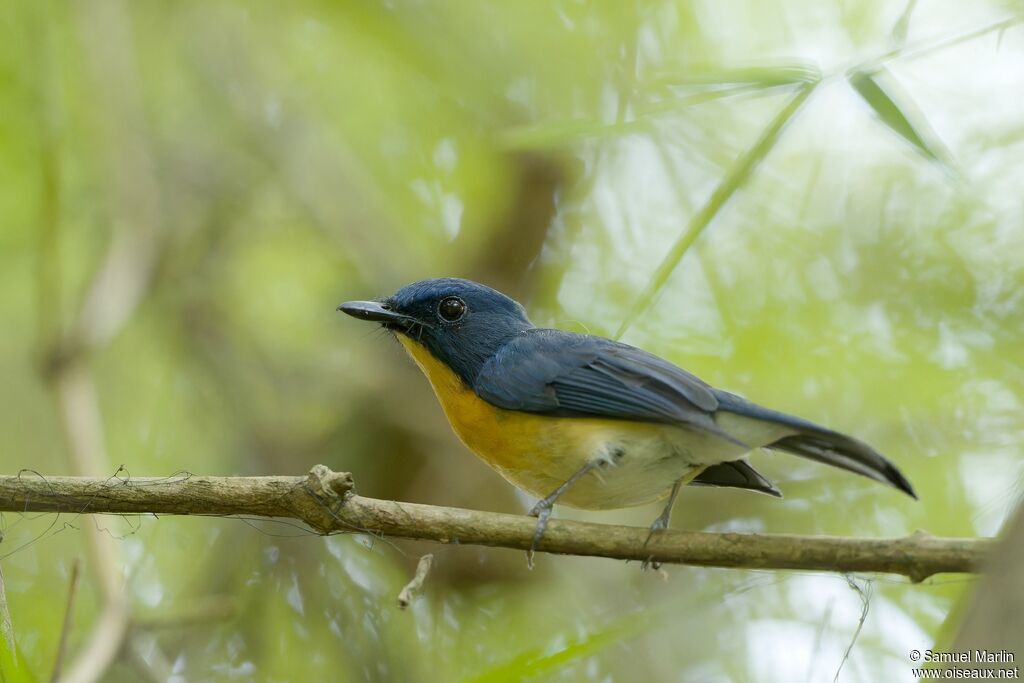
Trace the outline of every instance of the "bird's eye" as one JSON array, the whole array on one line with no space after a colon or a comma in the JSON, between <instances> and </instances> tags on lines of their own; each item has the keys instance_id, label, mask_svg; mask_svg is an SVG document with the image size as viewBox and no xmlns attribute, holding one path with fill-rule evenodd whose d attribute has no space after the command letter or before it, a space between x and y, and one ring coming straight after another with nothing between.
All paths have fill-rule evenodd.
<instances>
[{"instance_id":1,"label":"bird's eye","mask_svg":"<svg viewBox=\"0 0 1024 683\"><path fill-rule=\"evenodd\" d=\"M444 321L451 322L457 321L465 315L467 308L465 302L460 298L456 296L450 296L441 300L438 306L438 314Z\"/></svg>"}]
</instances>

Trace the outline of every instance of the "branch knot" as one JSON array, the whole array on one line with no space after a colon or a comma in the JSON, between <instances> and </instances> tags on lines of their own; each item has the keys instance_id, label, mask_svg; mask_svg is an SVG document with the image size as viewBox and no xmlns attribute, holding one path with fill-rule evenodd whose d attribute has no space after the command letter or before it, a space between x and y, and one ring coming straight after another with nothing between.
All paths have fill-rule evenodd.
<instances>
[{"instance_id":1,"label":"branch knot","mask_svg":"<svg viewBox=\"0 0 1024 683\"><path fill-rule=\"evenodd\" d=\"M309 491L315 495L327 498L336 497L343 498L354 492L354 480L350 472L335 472L320 463L313 466L307 476L306 484Z\"/></svg>"}]
</instances>

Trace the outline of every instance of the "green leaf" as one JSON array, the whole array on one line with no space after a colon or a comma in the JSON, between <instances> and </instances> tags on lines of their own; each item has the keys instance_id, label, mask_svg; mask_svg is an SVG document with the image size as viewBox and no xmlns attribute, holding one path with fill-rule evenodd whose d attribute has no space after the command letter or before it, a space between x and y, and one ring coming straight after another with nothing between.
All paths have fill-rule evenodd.
<instances>
[{"instance_id":1,"label":"green leaf","mask_svg":"<svg viewBox=\"0 0 1024 683\"><path fill-rule=\"evenodd\" d=\"M782 66L750 67L726 69L696 66L691 67L685 75L658 78L654 81L662 85L677 86L712 86L723 87L731 85L752 85L764 88L792 84L817 82L821 77L820 69L814 64L796 63Z\"/></svg>"},{"instance_id":2,"label":"green leaf","mask_svg":"<svg viewBox=\"0 0 1024 683\"><path fill-rule=\"evenodd\" d=\"M584 636L570 640L562 647L553 652L545 647L526 650L509 660L467 679L463 683L499 683L512 680L521 680L551 673L563 667L590 657L610 646L631 640L657 628L665 618L665 614L652 614L647 611L625 616Z\"/></svg>"},{"instance_id":3,"label":"green leaf","mask_svg":"<svg viewBox=\"0 0 1024 683\"><path fill-rule=\"evenodd\" d=\"M944 163L945 156L942 146L921 115L911 106L909 97L890 79L885 87L879 82L878 76L886 72L879 71L853 71L848 74L848 79L852 87L874 111L884 124L913 145L926 156L934 160ZM916 123L911 120L916 118Z\"/></svg>"},{"instance_id":4,"label":"green leaf","mask_svg":"<svg viewBox=\"0 0 1024 683\"><path fill-rule=\"evenodd\" d=\"M695 67L683 77L662 78L656 77L649 81L650 89L646 94L648 101L656 93L670 93L658 102L643 103L643 97L633 104L635 119L613 122L584 119L565 121L542 121L506 129L497 134L499 143L504 149L523 150L562 148L590 138L599 138L636 133L648 133L650 129L649 120L691 106L740 94L773 89L781 86L815 84L821 79L821 71L812 65L795 64L775 67L752 67L728 70Z\"/></svg>"},{"instance_id":5,"label":"green leaf","mask_svg":"<svg viewBox=\"0 0 1024 683\"><path fill-rule=\"evenodd\" d=\"M616 333L615 338L620 338L637 318L648 309L657 294L665 284L686 253L702 232L712 221L732 196L746 181L760 162L764 159L774 146L786 125L814 90L818 82L814 81L800 86L786 104L763 131L758 139L736 162L722 179L708 200L689 222L685 231L680 235L654 273L644 291L640 294Z\"/></svg>"},{"instance_id":6,"label":"green leaf","mask_svg":"<svg viewBox=\"0 0 1024 683\"><path fill-rule=\"evenodd\" d=\"M892 41L898 46L903 45L906 41L909 30L911 18L916 7L917 0L908 0L903 12L894 26L892 32Z\"/></svg>"},{"instance_id":7,"label":"green leaf","mask_svg":"<svg viewBox=\"0 0 1024 683\"><path fill-rule=\"evenodd\" d=\"M35 680L31 673L23 663L25 661L24 656L18 650L16 644L13 649L9 646L5 638L0 638L0 683L34 683Z\"/></svg>"}]
</instances>

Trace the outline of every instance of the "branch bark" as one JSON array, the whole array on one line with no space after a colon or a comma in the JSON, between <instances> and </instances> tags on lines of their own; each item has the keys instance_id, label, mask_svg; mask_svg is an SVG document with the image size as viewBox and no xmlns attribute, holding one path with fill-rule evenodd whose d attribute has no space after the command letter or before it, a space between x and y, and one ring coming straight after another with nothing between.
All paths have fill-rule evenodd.
<instances>
[{"instance_id":1,"label":"branch bark","mask_svg":"<svg viewBox=\"0 0 1024 683\"><path fill-rule=\"evenodd\" d=\"M16 476L0 476L0 511L29 512L252 516L300 519L319 534L353 532L416 539L527 550L532 542L536 521L532 517L373 499L356 495L350 473L336 473L319 464L307 476L231 477L205 477L188 474L166 478L136 478L46 477L24 471ZM903 575L916 582L938 573L976 573L994 546L993 539L940 538L921 532L902 538L864 538L695 532L670 530L648 538L648 529L552 519L537 549L551 553L717 567L889 573Z\"/></svg>"}]
</instances>

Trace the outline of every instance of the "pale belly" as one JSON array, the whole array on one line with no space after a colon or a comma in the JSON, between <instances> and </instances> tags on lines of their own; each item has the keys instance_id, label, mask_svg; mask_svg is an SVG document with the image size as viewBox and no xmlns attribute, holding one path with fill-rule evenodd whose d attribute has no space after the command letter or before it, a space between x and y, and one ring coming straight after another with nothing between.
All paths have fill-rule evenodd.
<instances>
[{"instance_id":1,"label":"pale belly","mask_svg":"<svg viewBox=\"0 0 1024 683\"><path fill-rule=\"evenodd\" d=\"M463 430L452 421L456 432L467 446L513 484L534 496L543 497L555 490L588 462L596 462L597 466L559 497L558 504L587 509L611 509L638 505L665 498L676 481L697 476L711 460L719 462L739 457L744 450L718 439L711 440L701 434L672 426L610 420L530 416L530 421L536 421L510 440L479 438L480 432L475 425ZM725 446L716 453L709 452L708 446ZM515 424L522 424L522 417L516 412Z\"/></svg>"},{"instance_id":2,"label":"pale belly","mask_svg":"<svg viewBox=\"0 0 1024 683\"><path fill-rule=\"evenodd\" d=\"M559 418L501 409L482 400L447 368L417 344L402 336L398 337L430 381L450 423L459 438L473 452L515 486L537 497L546 497L589 462L596 461L600 464L559 497L558 503L585 509L609 509L639 505L665 497L677 480L698 475L704 467L741 457L748 449L715 436L674 425L593 418ZM760 433L740 436L743 442L756 447L782 435Z\"/></svg>"}]
</instances>

